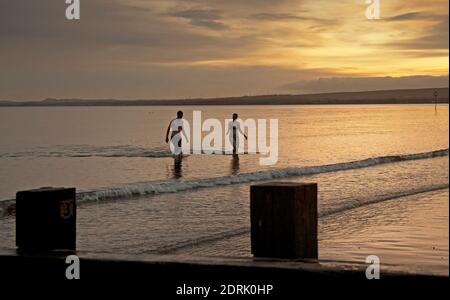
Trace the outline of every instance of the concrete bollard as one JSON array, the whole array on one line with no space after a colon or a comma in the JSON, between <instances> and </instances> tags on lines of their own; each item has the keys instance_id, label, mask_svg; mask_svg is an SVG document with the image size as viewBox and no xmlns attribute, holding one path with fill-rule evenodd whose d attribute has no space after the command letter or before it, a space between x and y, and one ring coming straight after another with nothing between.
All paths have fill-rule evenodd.
<instances>
[{"instance_id":1,"label":"concrete bollard","mask_svg":"<svg viewBox=\"0 0 450 300\"><path fill-rule=\"evenodd\" d=\"M21 191L16 194L16 245L19 252L38 252L56 250L76 250L76 188L42 188L33 190Z\"/></svg>"},{"instance_id":2,"label":"concrete bollard","mask_svg":"<svg viewBox=\"0 0 450 300\"><path fill-rule=\"evenodd\" d=\"M252 185L250 191L251 205L251 249L255 257L281 258L292 259L318 259L318 220L317 197L317 183L265 183L267 184Z\"/></svg>"}]
</instances>

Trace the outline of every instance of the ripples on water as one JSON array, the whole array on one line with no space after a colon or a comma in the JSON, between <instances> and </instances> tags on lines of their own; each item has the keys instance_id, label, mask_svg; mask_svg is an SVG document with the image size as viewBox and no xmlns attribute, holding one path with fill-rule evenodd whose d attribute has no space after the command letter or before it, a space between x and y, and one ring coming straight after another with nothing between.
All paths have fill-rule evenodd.
<instances>
[{"instance_id":1,"label":"ripples on water","mask_svg":"<svg viewBox=\"0 0 450 300\"><path fill-rule=\"evenodd\" d=\"M184 158L181 164L168 157L167 145L164 140L167 124L173 117L178 108L170 107L90 107L0 108L0 179L0 199L12 199L17 190L46 186L76 186L80 191L140 182L207 178L293 167L315 166L361 160L374 157L425 152L448 148L448 105L439 106L437 115L433 105L347 105L295 106L243 106L183 107L186 119L192 122L192 110L202 110L202 119L213 118L224 120L237 111L242 118L267 119L275 118L279 120L279 160L275 166L259 166L259 155L242 155L237 162L231 156L211 155L195 155Z\"/></svg>"},{"instance_id":2,"label":"ripples on water","mask_svg":"<svg viewBox=\"0 0 450 300\"><path fill-rule=\"evenodd\" d=\"M399 161L399 155L448 149L448 106L439 107L438 115L428 105L394 106L306 106L238 107L242 118L280 118L280 159L276 167L259 167L257 156L243 155L237 161L230 156L188 156L178 166L167 154L163 140L165 127L173 112L173 108L48 108L0 110L0 129L3 139L0 145L0 199L12 198L16 190L52 185L75 186L80 190L95 192L82 194L78 216L78 246L81 250L115 253L189 253L199 255L218 255L249 256L249 185L256 180L310 181L319 182L319 198L321 257L358 260L366 251L380 251L388 261L409 264L413 258L418 258L419 264L437 272L442 272L442 265L448 266L448 234L441 233L444 219L448 220L448 183L448 150L414 160ZM14 219L0 219L1 247L14 247ZM207 107L203 114L208 117L227 118L237 107ZM426 220L426 212L436 217L425 231L415 230L410 220ZM381 164L371 158L393 156ZM436 251L425 248L422 240L434 245ZM153 195L137 198L132 195L148 193ZM345 163L352 161L365 161L350 166ZM192 107L185 107L185 115L189 116ZM150 116L146 112L151 110L159 112ZM423 237L427 232L431 233L428 239ZM130 190L124 194L124 187Z\"/></svg>"}]
</instances>

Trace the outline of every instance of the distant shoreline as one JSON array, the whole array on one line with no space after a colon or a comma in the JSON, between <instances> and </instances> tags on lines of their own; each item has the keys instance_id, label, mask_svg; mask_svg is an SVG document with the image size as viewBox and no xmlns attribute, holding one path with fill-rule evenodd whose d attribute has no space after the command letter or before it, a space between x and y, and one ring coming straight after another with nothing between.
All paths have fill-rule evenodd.
<instances>
[{"instance_id":1,"label":"distant shoreline","mask_svg":"<svg viewBox=\"0 0 450 300\"><path fill-rule=\"evenodd\" d=\"M165 100L127 100L105 99L50 99L34 101L0 101L0 107L38 107L83 106L173 106L218 105L325 105L348 104L435 104L434 92L438 90L438 103L449 104L449 87L444 88L408 89L355 92L346 92L315 94L287 95L267 95L235 97L185 99Z\"/></svg>"}]
</instances>

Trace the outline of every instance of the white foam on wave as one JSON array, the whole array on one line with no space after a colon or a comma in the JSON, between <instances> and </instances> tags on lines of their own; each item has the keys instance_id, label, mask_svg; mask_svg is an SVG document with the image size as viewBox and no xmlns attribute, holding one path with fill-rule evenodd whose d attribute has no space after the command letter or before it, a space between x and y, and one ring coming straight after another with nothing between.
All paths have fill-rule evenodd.
<instances>
[{"instance_id":1,"label":"white foam on wave","mask_svg":"<svg viewBox=\"0 0 450 300\"><path fill-rule=\"evenodd\" d=\"M101 202L110 200L123 199L151 195L155 195L169 193L174 193L201 188L211 188L235 184L282 179L285 178L317 174L363 168L383 164L412 160L427 159L437 157L449 156L449 149L442 149L433 151L410 154L377 157L354 161L316 166L294 167L255 172L238 174L239 175L179 181L148 182L129 184L121 186L77 193L77 202L81 204L95 202ZM15 199L0 201L0 216L10 215L14 211ZM350 209L354 204L347 204L348 207L342 207L338 209ZM449 186L439 186L436 188L444 188ZM399 197L402 194L389 196ZM374 202L379 201L377 197Z\"/></svg>"},{"instance_id":2,"label":"white foam on wave","mask_svg":"<svg viewBox=\"0 0 450 300\"><path fill-rule=\"evenodd\" d=\"M445 149L426 152L401 155L383 156L354 161L316 166L297 167L293 167L248 173L244 173L236 175L190 180L155 182L149 182L129 184L121 186L81 193L78 196L78 201L82 203L85 202L102 201L110 199L130 198L135 197L168 193L174 193L201 188L208 188L221 186L279 179L347 170L363 168L377 165L410 160L426 159L435 157L448 156L450 150Z\"/></svg>"},{"instance_id":3,"label":"white foam on wave","mask_svg":"<svg viewBox=\"0 0 450 300\"><path fill-rule=\"evenodd\" d=\"M93 157L116 158L159 158L174 157L173 153L166 147L160 147L152 148L126 145L106 146L76 145L65 145L63 146L39 147L25 151L15 152L8 152L0 153L0 158L23 158L27 157L40 158L88 158ZM201 150L191 149L191 153L222 155L231 154L231 152L224 149L212 148L202 148ZM241 154L249 154L247 151ZM254 153L259 155L259 152ZM189 153L184 156L190 155Z\"/></svg>"},{"instance_id":4,"label":"white foam on wave","mask_svg":"<svg viewBox=\"0 0 450 300\"><path fill-rule=\"evenodd\" d=\"M126 145L108 146L73 145L66 145L64 146L54 146L50 148L42 147L26 151L16 152L0 153L0 158L13 158L34 157L39 158L44 157L50 157L85 158L94 157L119 158L123 157L127 158L140 157L156 158L163 157L169 157L173 156L172 153L165 148L150 148Z\"/></svg>"}]
</instances>

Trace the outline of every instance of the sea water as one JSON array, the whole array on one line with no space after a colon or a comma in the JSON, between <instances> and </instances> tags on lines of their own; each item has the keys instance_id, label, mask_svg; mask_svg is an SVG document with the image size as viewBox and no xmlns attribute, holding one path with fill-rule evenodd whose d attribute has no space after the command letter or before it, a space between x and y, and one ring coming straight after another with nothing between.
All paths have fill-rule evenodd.
<instances>
[{"instance_id":1,"label":"sea water","mask_svg":"<svg viewBox=\"0 0 450 300\"><path fill-rule=\"evenodd\" d=\"M14 248L14 218L7 213L16 191L43 186L75 186L78 191L78 249L96 252L138 254L150 253L249 256L249 186L253 183L273 180L319 182L320 257L364 261L364 255L378 254L390 258L390 262L409 264L417 263L427 270L442 272L442 266L448 266L448 196L448 135L448 105L440 105L436 113L433 105L323 105L319 106L248 106L68 107L0 108L0 209L3 216L0 220L0 247ZM276 166L260 166L258 155L188 155L179 160L173 158L165 141L165 130L180 108L188 121L194 110L200 110L205 118L227 119L235 112L243 119L279 119L279 157ZM424 234L413 229L411 219L424 220L431 211L440 217L428 223L430 237L425 245L419 236ZM363 250L348 233L349 228L356 228L353 236L366 238ZM374 221L380 230L366 225ZM391 243L384 243L389 232ZM408 239L402 238L405 232L411 235ZM447 223L447 237L442 228Z\"/></svg>"}]
</instances>

